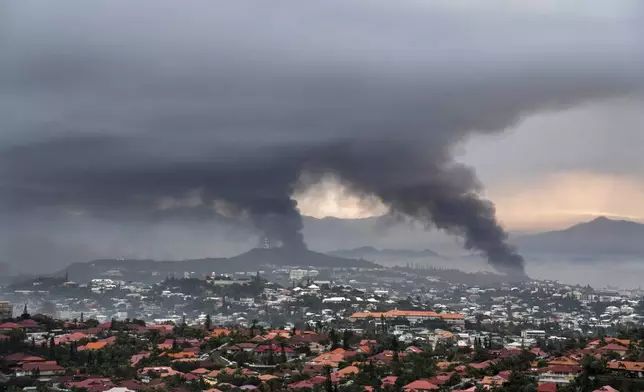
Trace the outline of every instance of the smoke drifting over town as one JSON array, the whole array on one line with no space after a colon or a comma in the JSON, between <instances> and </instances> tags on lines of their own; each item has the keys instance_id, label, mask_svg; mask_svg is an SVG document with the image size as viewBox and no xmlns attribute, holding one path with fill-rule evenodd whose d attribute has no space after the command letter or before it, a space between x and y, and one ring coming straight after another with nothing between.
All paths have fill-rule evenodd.
<instances>
[{"instance_id":1,"label":"smoke drifting over town","mask_svg":"<svg viewBox=\"0 0 644 392\"><path fill-rule=\"evenodd\" d=\"M506 234L496 219L494 205L480 196L482 188L473 170L453 160L453 148L472 135L503 132L525 116L547 110L559 110L591 100L637 93L641 89L643 68L641 21L636 2L586 2L585 11L538 7L539 2L486 1L484 6L461 1L284 1L276 3L257 1L117 1L93 2L61 0L51 3L19 0L6 3L0 21L0 197L0 211L9 221L16 217L34 218L46 211L62 211L108 221L132 222L180 214L188 219L215 219L252 224L271 243L303 249L302 218L293 197L297 190L330 175L356 194L379 198L395 217L419 219L426 225L464 238L466 248L482 253L498 271L523 273L523 260L506 241Z\"/></svg>"}]
</instances>

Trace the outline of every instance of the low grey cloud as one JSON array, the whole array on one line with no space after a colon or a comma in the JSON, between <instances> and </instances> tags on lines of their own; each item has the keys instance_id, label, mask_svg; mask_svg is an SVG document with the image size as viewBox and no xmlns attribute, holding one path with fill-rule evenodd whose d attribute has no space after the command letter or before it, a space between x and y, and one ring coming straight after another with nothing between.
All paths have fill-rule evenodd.
<instances>
[{"instance_id":1,"label":"low grey cloud","mask_svg":"<svg viewBox=\"0 0 644 392\"><path fill-rule=\"evenodd\" d=\"M483 5L462 1L328 1L316 3L243 1L106 1L99 4L68 0L49 3L10 0L1 17L0 100L0 212L20 220L42 210L73 211L102 221L146 221L179 214L186 219L223 219L227 224L250 223L274 243L303 248L302 220L293 197L305 172L309 182L331 175L353 192L379 198L394 216L415 219L464 238L466 247L484 254L497 270L521 273L524 262L506 242L506 234L496 220L494 205L480 196L482 187L471 169L453 160L453 148L473 134L501 133L526 116L543 111L564 109L587 101L640 93L644 60L638 3L629 1L589 2L582 12L565 2L547 7L531 1L522 6L491 0ZM182 200L197 193L199 206L176 208L161 208L164 200ZM216 207L226 205L226 214Z\"/></svg>"}]
</instances>

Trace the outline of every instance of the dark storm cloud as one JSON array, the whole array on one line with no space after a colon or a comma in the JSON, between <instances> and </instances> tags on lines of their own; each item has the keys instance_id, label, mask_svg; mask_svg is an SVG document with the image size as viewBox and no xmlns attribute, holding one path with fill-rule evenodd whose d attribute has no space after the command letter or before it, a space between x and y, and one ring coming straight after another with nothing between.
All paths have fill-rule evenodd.
<instances>
[{"instance_id":1,"label":"dark storm cloud","mask_svg":"<svg viewBox=\"0 0 644 392\"><path fill-rule=\"evenodd\" d=\"M271 241L302 248L301 218L292 197L302 171L320 175L331 173L355 192L378 196L395 214L417 218L426 224L465 237L466 247L483 253L498 270L522 272L522 260L505 241L506 235L496 220L493 205L479 196L480 188L473 171L452 161L450 149L473 133L500 132L530 113L563 108L588 100L636 92L641 86L642 46L636 2L588 3L584 11L539 8L537 1L521 6L493 0L484 6L462 1L327 1L314 4L295 1L272 3L257 1L108 1L90 4L83 1L31 2L10 0L1 18L0 99L0 199L3 213L25 214L39 207L64 208L107 219L126 220L158 214L161 200L181 200L198 189L200 205L210 207L225 203L230 214L252 221ZM213 207L213 217L228 215Z\"/></svg>"}]
</instances>

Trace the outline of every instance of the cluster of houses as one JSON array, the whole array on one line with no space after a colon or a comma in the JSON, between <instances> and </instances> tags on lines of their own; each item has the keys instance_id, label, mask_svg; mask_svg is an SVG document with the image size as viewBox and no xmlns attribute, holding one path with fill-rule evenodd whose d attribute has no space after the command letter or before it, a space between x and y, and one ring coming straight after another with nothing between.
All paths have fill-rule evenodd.
<instances>
[{"instance_id":1,"label":"cluster of houses","mask_svg":"<svg viewBox=\"0 0 644 392\"><path fill-rule=\"evenodd\" d=\"M102 375L82 374L79 370L63 366L54 359L32 353L35 334L40 334L57 346L74 347L79 351L102 352L119 343L111 322L99 324L90 328L74 322L64 322L62 330L46 330L38 315L32 318L0 324L1 339L6 340L18 330L24 333L23 349L3 356L4 379L27 378L64 390L84 388L91 392L122 392L176 386L170 382L175 379L185 383L198 383L212 392L238 388L248 390L256 389L263 383L280 382L282 388L294 391L305 391L330 382L339 385L350 383L369 365L390 369L393 364L423 353L431 344L408 344L395 350L383 348L381 340L360 337L340 342L330 335L336 332L291 329L225 328L188 327L200 331L201 337L183 337L172 324L122 324L119 332L144 343L147 348L129 357L129 365L136 369L136 378L118 381ZM554 357L536 347L529 349L512 348L486 349L489 360L474 361L466 349L458 359L450 361L437 357L434 361L436 371L433 377L412 380L400 386L406 392L440 390L449 385L453 391L472 391L481 386L488 388L509 382L511 371L497 369L505 359L526 354L533 359L526 373L535 378L539 392L556 392L557 386L572 382L583 372L582 361L587 357L607 360L606 371L632 378L644 378L644 362L628 361L624 359L640 343L612 337L590 341L586 347L567 351L562 355ZM395 311L370 315L393 319L401 317L440 317L441 314ZM463 331L435 331L442 341L453 343L464 340ZM398 377L392 373L379 380L381 386L396 385ZM150 332L160 337L156 344L149 341ZM470 347L455 347L469 349L476 348L476 337ZM358 320L365 314L359 313L352 318ZM373 391L373 386L365 386L364 391ZM459 319L448 312L448 319ZM607 385L602 391L611 391ZM217 341L218 347L211 347ZM298 366L285 366L292 363Z\"/></svg>"}]
</instances>

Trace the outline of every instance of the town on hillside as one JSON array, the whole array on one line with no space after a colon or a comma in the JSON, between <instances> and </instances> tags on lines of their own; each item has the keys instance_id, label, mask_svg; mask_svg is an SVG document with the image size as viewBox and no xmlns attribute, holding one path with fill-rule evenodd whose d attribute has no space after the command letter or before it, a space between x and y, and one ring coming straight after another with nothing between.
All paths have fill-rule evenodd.
<instances>
[{"instance_id":1,"label":"town on hillside","mask_svg":"<svg viewBox=\"0 0 644 392\"><path fill-rule=\"evenodd\" d=\"M491 274L470 274L448 270L404 268L308 268L296 267L229 275L223 274L168 276L153 284L103 276L75 283L70 276L29 279L2 287L0 334L0 391L85 391L89 392L168 391L236 391L240 390L281 391L407 391L644 391L644 303L640 290L619 291L541 281L508 282Z\"/></svg>"}]
</instances>

